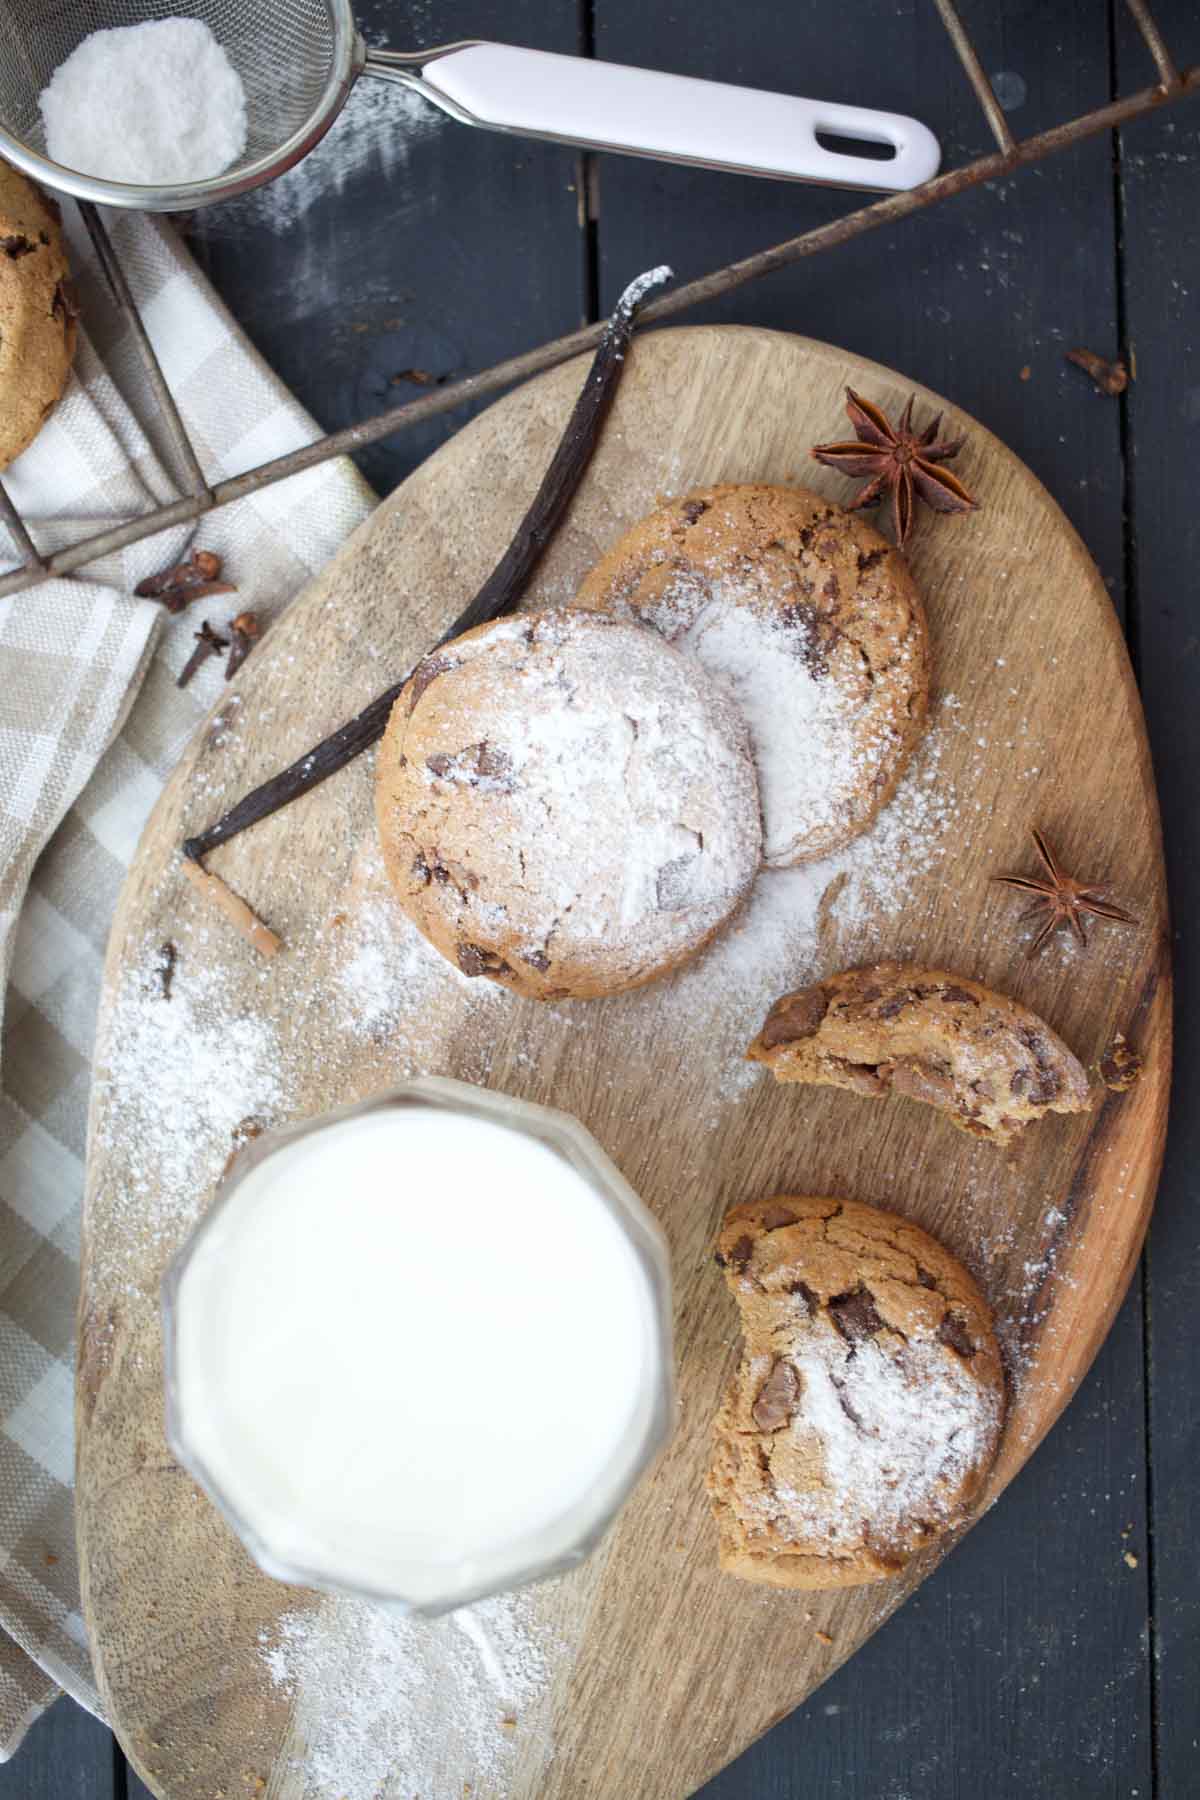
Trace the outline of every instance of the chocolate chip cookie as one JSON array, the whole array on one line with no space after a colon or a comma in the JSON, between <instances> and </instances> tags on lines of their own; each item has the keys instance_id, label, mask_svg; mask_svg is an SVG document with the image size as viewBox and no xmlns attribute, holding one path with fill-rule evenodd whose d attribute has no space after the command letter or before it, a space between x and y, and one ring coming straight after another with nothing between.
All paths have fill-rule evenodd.
<instances>
[{"instance_id":1,"label":"chocolate chip cookie","mask_svg":"<svg viewBox=\"0 0 1200 1800\"><path fill-rule=\"evenodd\" d=\"M995 1457L1004 1415L1004 1378L989 1308L970 1274L931 1236L893 1213L854 1202L787 1195L734 1207L723 1222L716 1257L741 1314L743 1355L715 1422L715 1450L707 1485L717 1524L721 1568L745 1579L791 1588L831 1588L875 1582L894 1574L917 1552L963 1523Z\"/></svg>"},{"instance_id":2,"label":"chocolate chip cookie","mask_svg":"<svg viewBox=\"0 0 1200 1800\"><path fill-rule=\"evenodd\" d=\"M777 868L826 856L864 831L892 795L925 725L930 671L924 608L902 556L865 520L802 488L725 484L697 490L660 508L631 528L585 579L577 603L645 621L697 659L733 693L749 722L763 801L765 863Z\"/></svg>"},{"instance_id":3,"label":"chocolate chip cookie","mask_svg":"<svg viewBox=\"0 0 1200 1800\"><path fill-rule=\"evenodd\" d=\"M76 343L76 312L57 206L21 173L0 161L0 470L8 466L32 441L60 398L67 381Z\"/></svg>"},{"instance_id":4,"label":"chocolate chip cookie","mask_svg":"<svg viewBox=\"0 0 1200 1800\"><path fill-rule=\"evenodd\" d=\"M768 1066L779 1081L837 1086L876 1099L893 1092L931 1104L961 1130L1000 1144L1008 1143L1024 1126L1050 1112L1087 1112L1093 1102L1087 1076L1075 1056L1045 1022L1027 1008L969 978L907 964L883 963L844 972L781 998L772 1007L747 1057Z\"/></svg>"},{"instance_id":5,"label":"chocolate chip cookie","mask_svg":"<svg viewBox=\"0 0 1200 1800\"><path fill-rule=\"evenodd\" d=\"M400 902L419 929L464 975L487 977L531 998L596 997L639 985L693 956L735 911L748 891L760 861L761 833L757 784L745 725L733 701L700 666L640 624L581 611L528 613L480 627L423 660L407 683L391 713L378 764L377 811L386 864Z\"/></svg>"}]
</instances>

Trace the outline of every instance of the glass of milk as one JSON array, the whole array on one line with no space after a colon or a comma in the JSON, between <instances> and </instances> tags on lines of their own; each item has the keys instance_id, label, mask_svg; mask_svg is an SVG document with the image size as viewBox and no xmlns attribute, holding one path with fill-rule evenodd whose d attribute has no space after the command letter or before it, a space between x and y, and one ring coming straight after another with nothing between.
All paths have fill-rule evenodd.
<instances>
[{"instance_id":1,"label":"glass of milk","mask_svg":"<svg viewBox=\"0 0 1200 1800\"><path fill-rule=\"evenodd\" d=\"M280 1579L435 1613L575 1565L596 1545L669 1435L673 1419L669 1260L658 1225L590 1134L569 1115L447 1079L427 1076L372 1099L261 1137L242 1151L164 1279L167 1433L174 1453L206 1490L263 1569Z\"/></svg>"}]
</instances>

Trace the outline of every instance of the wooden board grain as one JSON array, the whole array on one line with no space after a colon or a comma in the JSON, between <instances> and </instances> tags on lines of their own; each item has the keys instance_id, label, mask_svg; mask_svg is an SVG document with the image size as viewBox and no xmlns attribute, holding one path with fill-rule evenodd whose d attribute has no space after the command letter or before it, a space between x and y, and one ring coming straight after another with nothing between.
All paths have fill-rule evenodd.
<instances>
[{"instance_id":1,"label":"wooden board grain","mask_svg":"<svg viewBox=\"0 0 1200 1800\"><path fill-rule=\"evenodd\" d=\"M612 1001L542 1009L504 997L482 1009L460 985L395 1031L332 1036L328 1001L356 928L391 929L371 831L371 770L365 761L223 851L213 864L280 928L290 949L268 967L199 909L173 861L180 836L362 702L439 631L484 576L527 502L583 376L579 364L549 374L494 407L406 482L272 632L183 760L149 826L117 919L109 958L86 1207L80 1341L78 1515L85 1598L103 1693L127 1751L157 1793L200 1800L260 1769L274 1796L304 1792L292 1762L306 1709L267 1681L260 1647L296 1594L259 1577L162 1443L157 1285L161 1269L229 1149L189 1120L189 1154L206 1175L184 1205L164 1191L178 1164L139 1136L102 1068L123 1053L124 1001L164 937L218 979L220 1005L279 1022L291 1059L281 1114L308 1112L373 1090L418 1064L566 1106L588 1124L661 1219L672 1243L682 1408L674 1444L590 1566L538 1594L565 1649L543 1709L516 1741L512 1794L662 1796L688 1793L815 1687L913 1590L932 1562L891 1583L826 1598L768 1593L719 1576L701 1483L709 1421L735 1354L733 1318L708 1255L720 1213L736 1198L795 1187L879 1201L914 1215L975 1267L996 1307L1012 1362L1013 1410L988 1497L996 1498L1065 1405L1104 1335L1138 1256L1161 1156L1169 1065L1170 984L1157 808L1138 701L1114 615L1092 563L1048 495L1012 455L969 420L960 470L983 504L971 519L922 523L910 559L929 606L943 721L939 786L954 798L944 857L896 913L827 923L822 966L900 952L986 979L1039 1009L1088 1062L1122 1029L1147 1057L1142 1082L1084 1119L1050 1119L1007 1156L956 1134L923 1107L728 1083L738 1046L688 1010L694 973ZM529 599L564 599L600 551L659 495L708 479L802 479L837 497L846 486L806 460L807 445L836 428L846 379L892 408L910 391L898 376L822 345L765 331L700 328L639 339L595 463ZM1036 817L1072 866L1137 900L1138 928L1098 932L1090 955L1023 958L1011 906L986 878L1028 864L1027 829Z\"/></svg>"}]
</instances>

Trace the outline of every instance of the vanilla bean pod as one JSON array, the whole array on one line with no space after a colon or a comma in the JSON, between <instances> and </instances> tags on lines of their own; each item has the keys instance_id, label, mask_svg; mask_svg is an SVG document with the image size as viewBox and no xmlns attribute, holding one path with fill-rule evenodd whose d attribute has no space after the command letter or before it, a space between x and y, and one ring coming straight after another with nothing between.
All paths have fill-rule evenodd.
<instances>
[{"instance_id":1,"label":"vanilla bean pod","mask_svg":"<svg viewBox=\"0 0 1200 1800\"><path fill-rule=\"evenodd\" d=\"M588 465L620 379L638 308L651 293L671 278L671 271L663 266L640 276L626 289L613 312L563 436L535 496L508 549L472 601L430 650L435 650L475 626L508 613L516 608ZM338 771L382 737L393 705L408 678L407 674L336 731L268 781L253 790L205 831L184 841L183 854L198 863L208 852L274 813Z\"/></svg>"}]
</instances>

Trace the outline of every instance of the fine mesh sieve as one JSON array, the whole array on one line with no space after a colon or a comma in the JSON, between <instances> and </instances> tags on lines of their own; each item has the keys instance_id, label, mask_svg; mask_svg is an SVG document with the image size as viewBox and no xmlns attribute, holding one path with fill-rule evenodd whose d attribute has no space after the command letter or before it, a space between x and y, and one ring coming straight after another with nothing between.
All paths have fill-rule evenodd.
<instances>
[{"instance_id":1,"label":"fine mesh sieve","mask_svg":"<svg viewBox=\"0 0 1200 1800\"><path fill-rule=\"evenodd\" d=\"M422 52L367 50L357 32L348 0L0 0L0 153L35 179L86 200L155 211L181 210L227 198L272 179L301 158L329 130L359 74L372 74L411 87L460 122L516 134L765 176L886 190L917 185L937 171L938 143L921 123L900 115L808 100L531 50L471 41ZM38 97L60 64L94 31L183 16L205 21L225 50L245 86L249 141L237 164L214 177L170 186L142 186L103 179L49 160Z\"/></svg>"},{"instance_id":2,"label":"fine mesh sieve","mask_svg":"<svg viewBox=\"0 0 1200 1800\"><path fill-rule=\"evenodd\" d=\"M363 54L348 7L339 0L0 0L0 152L36 179L85 199L152 210L171 210L206 204L242 191L280 174L321 138L345 101ZM38 100L59 64L92 32L185 15L207 22L240 76L246 92L248 141L239 163L215 177L174 187L144 187L102 180L49 161Z\"/></svg>"}]
</instances>

